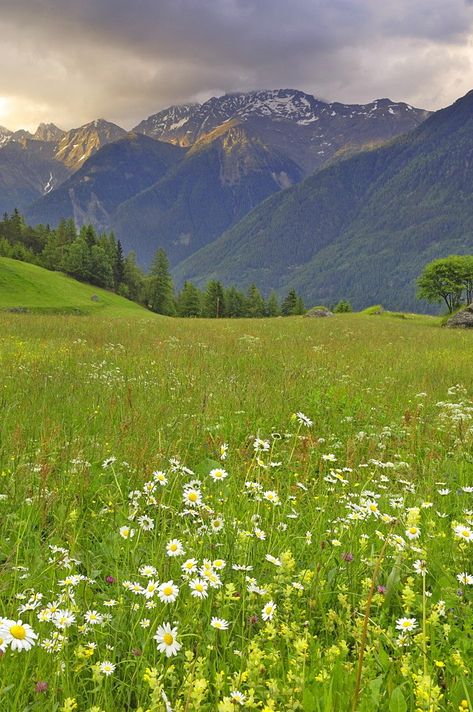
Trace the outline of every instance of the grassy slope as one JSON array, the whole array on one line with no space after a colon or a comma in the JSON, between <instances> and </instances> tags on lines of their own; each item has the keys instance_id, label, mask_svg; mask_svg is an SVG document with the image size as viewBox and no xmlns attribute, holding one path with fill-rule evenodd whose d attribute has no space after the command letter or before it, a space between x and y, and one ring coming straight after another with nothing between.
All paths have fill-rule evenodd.
<instances>
[{"instance_id":1,"label":"grassy slope","mask_svg":"<svg viewBox=\"0 0 473 712\"><path fill-rule=\"evenodd\" d=\"M0 257L0 309L23 308L30 310L48 312L52 311L89 314L98 313L110 316L146 316L151 314L137 304L115 294L88 284L81 283L63 274L49 271L34 265L7 258ZM93 295L98 296L98 301L92 300Z\"/></svg>"}]
</instances>

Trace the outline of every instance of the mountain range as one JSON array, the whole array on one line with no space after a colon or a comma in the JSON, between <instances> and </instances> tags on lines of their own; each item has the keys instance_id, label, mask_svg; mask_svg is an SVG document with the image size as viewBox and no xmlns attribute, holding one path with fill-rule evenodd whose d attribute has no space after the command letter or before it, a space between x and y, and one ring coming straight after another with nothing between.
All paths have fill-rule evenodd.
<instances>
[{"instance_id":1,"label":"mountain range","mask_svg":"<svg viewBox=\"0 0 473 712\"><path fill-rule=\"evenodd\" d=\"M27 192L18 176L14 189L0 180L0 208L7 210L14 206L26 211L28 220L56 225L61 218L73 218L79 226L91 221L98 229L114 229L126 249L134 249L142 263L148 265L158 245L166 248L172 264L176 264L218 237L270 195L297 183L330 162L369 146L376 145L418 125L429 113L406 104L381 99L366 105L328 104L297 90L279 89L221 96L203 103L172 107L141 122L130 133L102 119L65 133L53 125L41 125L35 134L16 132L0 147L0 178L3 159L8 159L7 147L13 145L24 161L34 155L38 164L35 171L30 171ZM120 143L118 150L108 150L107 145ZM7 171L11 174L11 162L7 160ZM171 160L170 144L176 149Z\"/></svg>"},{"instance_id":2,"label":"mountain range","mask_svg":"<svg viewBox=\"0 0 473 712\"><path fill-rule=\"evenodd\" d=\"M282 293L295 286L309 303L331 303L342 297L350 298L357 308L379 301L395 309L415 307L414 279L424 263L433 257L472 250L470 205L472 189L470 162L473 158L473 93L435 114L384 98L365 105L326 103L297 90L281 89L219 96L204 103L170 107L139 123L130 133L102 119L65 133L52 124L39 126L34 135L0 128L0 205L5 211L17 206L25 211L30 222L57 224L61 218L73 217L78 225L91 222L100 230L114 229L126 250L134 249L141 264L148 265L157 247L166 248L178 285L188 278L201 285L213 277L244 288L255 282L265 293L274 288Z\"/></svg>"},{"instance_id":3,"label":"mountain range","mask_svg":"<svg viewBox=\"0 0 473 712\"><path fill-rule=\"evenodd\" d=\"M394 309L414 309L419 307L415 297L415 279L428 261L443 255L473 253L473 91L449 107L435 113L416 129L377 148L366 150L323 169L296 186L268 199L208 247L199 251L178 266L175 271L178 280L192 279L198 284L215 277L242 287L255 282L264 290L275 288L282 292L293 287L300 291L310 303L332 303L342 296L347 296L357 308L380 302Z\"/></svg>"}]
</instances>

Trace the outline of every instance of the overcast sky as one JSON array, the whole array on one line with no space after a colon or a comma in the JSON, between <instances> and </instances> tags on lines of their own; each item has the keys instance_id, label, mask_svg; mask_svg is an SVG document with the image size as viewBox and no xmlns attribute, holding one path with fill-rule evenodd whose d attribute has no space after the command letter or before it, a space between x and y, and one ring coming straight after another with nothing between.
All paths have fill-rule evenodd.
<instances>
[{"instance_id":1,"label":"overcast sky","mask_svg":"<svg viewBox=\"0 0 473 712\"><path fill-rule=\"evenodd\" d=\"M260 88L298 88L330 101L367 102L380 97L403 100L421 108L434 109L447 105L473 88L473 0L0 0L0 123L12 129L33 128L41 121L51 121L67 129L102 116L128 128L170 104L201 100L227 92Z\"/></svg>"}]
</instances>

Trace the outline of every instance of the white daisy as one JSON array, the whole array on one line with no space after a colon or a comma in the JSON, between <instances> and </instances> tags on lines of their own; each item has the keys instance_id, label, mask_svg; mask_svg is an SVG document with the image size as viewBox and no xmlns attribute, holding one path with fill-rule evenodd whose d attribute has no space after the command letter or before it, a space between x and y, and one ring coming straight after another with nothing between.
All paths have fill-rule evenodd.
<instances>
[{"instance_id":1,"label":"white daisy","mask_svg":"<svg viewBox=\"0 0 473 712\"><path fill-rule=\"evenodd\" d=\"M173 580L170 580L161 584L158 589L158 596L161 601L165 603L173 603L177 599L179 592L178 586L174 584Z\"/></svg>"},{"instance_id":2,"label":"white daisy","mask_svg":"<svg viewBox=\"0 0 473 712\"><path fill-rule=\"evenodd\" d=\"M135 530L126 525L125 525L121 527L120 528L119 532L121 537L125 539L129 539L133 538L135 534Z\"/></svg>"},{"instance_id":3,"label":"white daisy","mask_svg":"<svg viewBox=\"0 0 473 712\"><path fill-rule=\"evenodd\" d=\"M185 561L181 566L181 570L185 573L190 574L190 573L194 573L197 571L198 561L194 558L190 558Z\"/></svg>"},{"instance_id":4,"label":"white daisy","mask_svg":"<svg viewBox=\"0 0 473 712\"><path fill-rule=\"evenodd\" d=\"M151 579L147 582L149 583L144 587L143 591L143 595L148 599L154 598L153 597L158 589L159 583L157 580Z\"/></svg>"},{"instance_id":5,"label":"white daisy","mask_svg":"<svg viewBox=\"0 0 473 712\"><path fill-rule=\"evenodd\" d=\"M158 627L156 634L152 637L157 641L157 646L159 651L166 654L167 657L175 656L181 648L182 646L177 639L178 630L177 627L172 627L168 622Z\"/></svg>"},{"instance_id":6,"label":"white daisy","mask_svg":"<svg viewBox=\"0 0 473 712\"><path fill-rule=\"evenodd\" d=\"M202 496L200 490L196 488L186 488L183 493L183 500L186 505L196 507L202 504Z\"/></svg>"},{"instance_id":7,"label":"white daisy","mask_svg":"<svg viewBox=\"0 0 473 712\"><path fill-rule=\"evenodd\" d=\"M271 600L263 606L262 613L262 617L264 621L271 620L273 620L272 619L277 607L275 603Z\"/></svg>"},{"instance_id":8,"label":"white daisy","mask_svg":"<svg viewBox=\"0 0 473 712\"><path fill-rule=\"evenodd\" d=\"M246 701L246 697L242 692L238 691L232 691L230 694L230 699L231 699L233 703L237 703L242 706L244 705Z\"/></svg>"},{"instance_id":9,"label":"white daisy","mask_svg":"<svg viewBox=\"0 0 473 712\"><path fill-rule=\"evenodd\" d=\"M424 576L428 573L428 571L426 567L427 565L425 561L419 559L414 562L413 567L415 572Z\"/></svg>"},{"instance_id":10,"label":"white daisy","mask_svg":"<svg viewBox=\"0 0 473 712\"><path fill-rule=\"evenodd\" d=\"M181 542L177 539L171 539L166 546L166 551L167 555L171 557L180 556L185 554L184 548Z\"/></svg>"},{"instance_id":11,"label":"white daisy","mask_svg":"<svg viewBox=\"0 0 473 712\"><path fill-rule=\"evenodd\" d=\"M405 530L406 537L410 540L415 540L419 538L421 533L420 529L416 526L412 526Z\"/></svg>"},{"instance_id":12,"label":"white daisy","mask_svg":"<svg viewBox=\"0 0 473 712\"><path fill-rule=\"evenodd\" d=\"M145 576L143 577L151 578L155 576L157 572L156 568L154 566L148 565L144 565L140 567L139 571L140 575Z\"/></svg>"},{"instance_id":13,"label":"white daisy","mask_svg":"<svg viewBox=\"0 0 473 712\"><path fill-rule=\"evenodd\" d=\"M459 525L454 528L454 533L457 538L465 541L469 541L469 542L473 541L473 532L471 528L463 525Z\"/></svg>"},{"instance_id":14,"label":"white daisy","mask_svg":"<svg viewBox=\"0 0 473 712\"><path fill-rule=\"evenodd\" d=\"M210 471L209 475L215 482L224 480L228 475L228 474L225 469L219 468L215 468Z\"/></svg>"},{"instance_id":15,"label":"white daisy","mask_svg":"<svg viewBox=\"0 0 473 712\"><path fill-rule=\"evenodd\" d=\"M405 632L414 630L417 626L417 622L415 618L408 618L404 617L397 620L396 623L396 629L400 630Z\"/></svg>"},{"instance_id":16,"label":"white daisy","mask_svg":"<svg viewBox=\"0 0 473 712\"><path fill-rule=\"evenodd\" d=\"M101 673L107 676L109 676L114 672L116 668L115 664L109 661L104 661L99 664L99 669Z\"/></svg>"},{"instance_id":17,"label":"white daisy","mask_svg":"<svg viewBox=\"0 0 473 712\"><path fill-rule=\"evenodd\" d=\"M227 630L229 626L229 622L225 619L216 617L212 617L211 620L210 625L214 628L215 628L219 630Z\"/></svg>"},{"instance_id":18,"label":"white daisy","mask_svg":"<svg viewBox=\"0 0 473 712\"><path fill-rule=\"evenodd\" d=\"M166 485L168 481L166 476L164 472L160 471L154 471L153 476L154 480L162 486Z\"/></svg>"},{"instance_id":19,"label":"white daisy","mask_svg":"<svg viewBox=\"0 0 473 712\"><path fill-rule=\"evenodd\" d=\"M189 585L191 589L191 594L193 597L202 599L207 598L208 594L208 584L206 580L198 578L190 581Z\"/></svg>"},{"instance_id":20,"label":"white daisy","mask_svg":"<svg viewBox=\"0 0 473 712\"><path fill-rule=\"evenodd\" d=\"M66 610L58 610L52 615L51 619L54 625L59 629L63 630L69 627L74 623L76 619L74 614L70 611Z\"/></svg>"},{"instance_id":21,"label":"white daisy","mask_svg":"<svg viewBox=\"0 0 473 712\"><path fill-rule=\"evenodd\" d=\"M4 641L3 644L5 647L9 645L12 650L23 651L23 650L28 651L34 646L37 635L29 624L24 623L20 620L16 621L7 619L4 619L0 627L0 638Z\"/></svg>"},{"instance_id":22,"label":"white daisy","mask_svg":"<svg viewBox=\"0 0 473 712\"><path fill-rule=\"evenodd\" d=\"M101 614L94 610L90 610L92 611L87 611L84 615L86 622L92 625L98 625L102 623L104 619L102 614Z\"/></svg>"}]
</instances>

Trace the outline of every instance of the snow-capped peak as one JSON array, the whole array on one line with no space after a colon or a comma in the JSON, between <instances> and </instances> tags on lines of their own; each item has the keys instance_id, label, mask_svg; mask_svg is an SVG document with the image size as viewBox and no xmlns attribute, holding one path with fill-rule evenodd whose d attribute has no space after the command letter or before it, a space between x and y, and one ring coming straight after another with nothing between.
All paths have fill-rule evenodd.
<instances>
[{"instance_id":1,"label":"snow-capped peak","mask_svg":"<svg viewBox=\"0 0 473 712\"><path fill-rule=\"evenodd\" d=\"M201 136L208 133L223 123L232 119L246 120L253 118L268 119L275 122L290 122L302 127L314 124L322 119L326 122L341 118L348 120L365 118L369 120L383 119L390 115L400 116L410 111L420 112L406 104L393 102L388 99L380 99L365 105L353 105L336 102L326 103L305 92L293 89L272 89L237 93L229 93L219 97L213 97L201 104L188 104L180 106L173 106L158 113L141 122L134 130L159 139L189 145L193 143Z\"/></svg>"}]
</instances>

